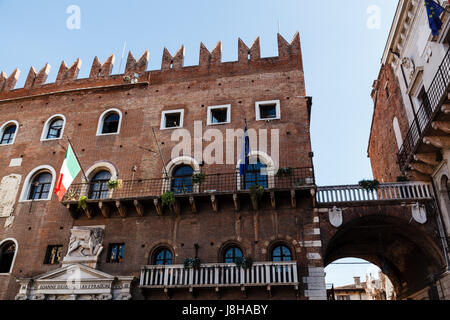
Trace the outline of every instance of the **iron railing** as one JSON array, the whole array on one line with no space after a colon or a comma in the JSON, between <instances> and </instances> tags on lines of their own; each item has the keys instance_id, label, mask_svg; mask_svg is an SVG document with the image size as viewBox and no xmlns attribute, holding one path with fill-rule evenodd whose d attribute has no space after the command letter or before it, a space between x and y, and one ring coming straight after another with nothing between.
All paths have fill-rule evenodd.
<instances>
[{"instance_id":1,"label":"iron railing","mask_svg":"<svg viewBox=\"0 0 450 320\"><path fill-rule=\"evenodd\" d=\"M426 182L404 182L400 183L390 183L380 184L378 190L367 190L358 185L335 186L321 187L317 187L316 199L318 203L323 203L360 202L390 200L405 200L428 199L432 199L432 188L430 184Z\"/></svg>"},{"instance_id":2,"label":"iron railing","mask_svg":"<svg viewBox=\"0 0 450 320\"><path fill-rule=\"evenodd\" d=\"M446 54L434 77L422 103L417 113L417 117L411 125L398 154L398 162L403 172L410 161L418 146L424 137L424 133L428 130L431 125L431 121L439 111L439 108L446 99L450 88L450 48Z\"/></svg>"},{"instance_id":3,"label":"iron railing","mask_svg":"<svg viewBox=\"0 0 450 320\"><path fill-rule=\"evenodd\" d=\"M79 200L80 196L86 196L94 200L99 199L130 199L152 197L158 197L168 191L172 191L176 195L200 194L215 193L229 193L246 190L252 185L256 184L261 185L266 189L290 189L315 184L313 168L309 167L304 168L293 168L290 173L280 176L270 172L266 175L259 175L252 178L240 176L239 172L231 173L207 174L201 183L193 183L192 179L180 178L138 179L123 181L121 187L110 191L101 193L101 197L92 197L93 194L100 194L90 192L94 185L98 188L98 182L72 184L63 198L63 202Z\"/></svg>"},{"instance_id":4,"label":"iron railing","mask_svg":"<svg viewBox=\"0 0 450 320\"><path fill-rule=\"evenodd\" d=\"M163 288L202 287L223 287L247 285L253 286L264 285L299 285L298 277L297 264L294 260L289 262L255 262L247 269L239 268L233 263L201 264L199 268L193 269L185 269L183 265L157 265L143 266L141 269L140 286L146 288Z\"/></svg>"}]
</instances>

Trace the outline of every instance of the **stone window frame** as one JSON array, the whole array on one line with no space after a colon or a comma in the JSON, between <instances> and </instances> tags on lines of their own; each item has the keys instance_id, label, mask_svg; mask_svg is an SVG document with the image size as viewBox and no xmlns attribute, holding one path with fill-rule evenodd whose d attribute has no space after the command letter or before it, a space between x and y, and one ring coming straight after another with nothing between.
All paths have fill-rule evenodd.
<instances>
[{"instance_id":1,"label":"stone window frame","mask_svg":"<svg viewBox=\"0 0 450 320\"><path fill-rule=\"evenodd\" d=\"M0 276L7 276L11 275L13 270L19 247L18 244L17 240L13 238L7 238L0 241L0 247L5 243L9 241L10 241L14 242L15 246L15 251L13 259L11 263L11 265L10 269L8 273L0 273Z\"/></svg>"},{"instance_id":2,"label":"stone window frame","mask_svg":"<svg viewBox=\"0 0 450 320\"><path fill-rule=\"evenodd\" d=\"M83 184L80 194L80 196L88 196L90 191L90 181L98 172L103 171L108 171L111 175L111 180L117 180L119 175L118 169L113 163L106 161L98 161L89 167L85 173L88 182L83 175L81 179ZM112 198L114 190L112 188L108 193L107 199Z\"/></svg>"},{"instance_id":3,"label":"stone window frame","mask_svg":"<svg viewBox=\"0 0 450 320\"><path fill-rule=\"evenodd\" d=\"M266 153L261 151L251 151L249 154L249 161L252 159L258 159L263 163L266 165L267 171L267 179L268 189L274 188L275 184L275 180L276 168L275 163L271 157ZM241 190L241 177L239 173L241 161L241 159L239 159L236 166L237 184L237 190Z\"/></svg>"},{"instance_id":4,"label":"stone window frame","mask_svg":"<svg viewBox=\"0 0 450 320\"><path fill-rule=\"evenodd\" d=\"M201 172L200 163L195 159L189 156L181 156L171 160L166 166L166 170L162 173L163 182L162 191L163 193L171 190L171 184L174 170L181 165L188 165L192 167L194 171L193 174L197 174ZM193 184L193 193L198 193L200 187L196 184ZM167 171L168 177L165 176Z\"/></svg>"},{"instance_id":5,"label":"stone window frame","mask_svg":"<svg viewBox=\"0 0 450 320\"><path fill-rule=\"evenodd\" d=\"M52 197L57 175L55 170L52 166L48 165L42 165L35 168L29 172L24 181L21 193L19 202L24 203L22 202L50 201ZM50 186L50 190L48 198L42 199L37 199L29 200L28 197L30 191L31 183L36 176L43 172L49 172L52 176L52 181Z\"/></svg>"},{"instance_id":6,"label":"stone window frame","mask_svg":"<svg viewBox=\"0 0 450 320\"><path fill-rule=\"evenodd\" d=\"M148 260L148 264L151 265L156 265L156 259L157 255L160 251L165 249L166 250L172 253L172 264L170 265L174 265L176 261L176 254L174 249L170 244L164 243L160 243L156 245L155 245L150 252L150 254Z\"/></svg>"},{"instance_id":7,"label":"stone window frame","mask_svg":"<svg viewBox=\"0 0 450 320\"><path fill-rule=\"evenodd\" d=\"M255 102L255 111L256 121L266 121L281 120L281 115L280 100L268 100L266 101L259 101ZM260 106L262 105L266 105L268 104L275 104L276 113L276 117L274 118L261 118L260 115Z\"/></svg>"},{"instance_id":8,"label":"stone window frame","mask_svg":"<svg viewBox=\"0 0 450 320\"><path fill-rule=\"evenodd\" d=\"M103 136L116 135L120 134L121 129L122 119L123 118L121 110L120 110L116 108L111 108L109 109L104 111L99 117L97 129L96 136ZM117 113L119 116L119 122L117 130L117 132L111 133L102 133L105 117L111 113Z\"/></svg>"},{"instance_id":9,"label":"stone window frame","mask_svg":"<svg viewBox=\"0 0 450 320\"><path fill-rule=\"evenodd\" d=\"M296 254L295 246L293 246L293 244L288 241L284 239L277 239L273 241L267 246L267 261L273 261L273 250L279 246L283 246L287 247L290 251L291 255L291 260L289 261L296 261L296 257L295 252Z\"/></svg>"},{"instance_id":10,"label":"stone window frame","mask_svg":"<svg viewBox=\"0 0 450 320\"><path fill-rule=\"evenodd\" d=\"M243 257L248 257L246 252L250 252L242 242L237 240L229 240L225 242L219 247L218 254L218 261L221 263L225 263L225 255L228 249L232 247L236 247L240 249Z\"/></svg>"},{"instance_id":11,"label":"stone window frame","mask_svg":"<svg viewBox=\"0 0 450 320\"><path fill-rule=\"evenodd\" d=\"M183 128L184 122L184 109L176 109L174 110L168 110L162 111L161 115L160 130L170 130ZM164 117L168 114L172 114L173 113L180 113L180 122L179 126L175 127L166 127L165 121L166 117Z\"/></svg>"},{"instance_id":12,"label":"stone window frame","mask_svg":"<svg viewBox=\"0 0 450 320\"><path fill-rule=\"evenodd\" d=\"M66 120L65 116L62 114L55 114L48 118L43 128L43 130L41 136L40 141L48 141L59 140L63 138L64 130L65 130ZM59 119L63 120L63 126L61 130L61 134L59 138L47 138L48 133L50 126L51 123L55 120L56 120Z\"/></svg>"},{"instance_id":13,"label":"stone window frame","mask_svg":"<svg viewBox=\"0 0 450 320\"><path fill-rule=\"evenodd\" d=\"M0 144L0 148L2 146L6 146L13 145L15 142L18 132L20 125L19 127L19 122L15 120L9 120L3 124L0 128L0 139L2 139L4 131L9 125L14 124L16 127L16 131L15 131L13 139L11 143L5 144Z\"/></svg>"},{"instance_id":14,"label":"stone window frame","mask_svg":"<svg viewBox=\"0 0 450 320\"><path fill-rule=\"evenodd\" d=\"M231 123L231 104L224 104L226 105L222 105L208 106L207 111L207 124L208 126L219 125L227 124ZM225 122L215 123L212 122L212 110L216 110L214 109L227 109L227 119Z\"/></svg>"}]
</instances>

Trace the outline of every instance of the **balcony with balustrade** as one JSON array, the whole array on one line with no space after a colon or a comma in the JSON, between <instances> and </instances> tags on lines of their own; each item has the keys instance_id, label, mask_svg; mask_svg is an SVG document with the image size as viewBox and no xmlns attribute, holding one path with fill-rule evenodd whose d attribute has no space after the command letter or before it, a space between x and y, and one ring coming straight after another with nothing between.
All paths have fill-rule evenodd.
<instances>
[{"instance_id":1,"label":"balcony with balustrade","mask_svg":"<svg viewBox=\"0 0 450 320\"><path fill-rule=\"evenodd\" d=\"M202 264L197 268L190 268L186 269L183 265L150 265L141 267L140 286L141 289L162 289L167 294L170 289L188 289L191 293L194 289L207 288L213 288L217 293L222 288L239 288L245 295L245 289L253 287L264 287L270 295L271 287L291 287L295 290L299 290L299 283L297 267L297 262L293 261L286 262L256 262L246 269L239 267L234 263L216 263Z\"/></svg>"},{"instance_id":2,"label":"balcony with balustrade","mask_svg":"<svg viewBox=\"0 0 450 320\"><path fill-rule=\"evenodd\" d=\"M439 66L429 88L424 96L421 106L416 113L401 147L398 154L398 162L402 172L408 171L412 171L416 177L421 177L425 178L433 172L435 167L440 163L442 157L440 150L450 148L450 48L445 55L442 62Z\"/></svg>"},{"instance_id":3,"label":"balcony with balustrade","mask_svg":"<svg viewBox=\"0 0 450 320\"><path fill-rule=\"evenodd\" d=\"M226 201L234 204L234 209L238 212L241 208L241 203L250 203L254 210L258 209L258 203L251 200L251 187L255 185L261 186L264 191L264 195L275 210L278 196L289 197L292 207L296 207L297 198L306 194L312 197L311 192L315 187L314 173L312 167L303 168L291 168L282 174L269 173L251 178L240 176L239 172L214 174L205 174L201 181L196 181L192 176L180 178L138 179L123 181L120 187L113 189L107 187L107 181L101 182L95 182L72 184L62 200L62 204L67 207L74 218L78 218L81 212L89 218L98 215L108 218L114 215L122 217L132 214L143 216L149 211L161 216L167 208L163 206L162 197L170 192L175 200L169 211L179 214L184 206L196 214L199 201L210 201L212 211L219 212L219 201ZM84 198L82 203L79 201Z\"/></svg>"},{"instance_id":4,"label":"balcony with balustrade","mask_svg":"<svg viewBox=\"0 0 450 320\"><path fill-rule=\"evenodd\" d=\"M355 206L369 204L373 204L406 203L412 203L433 200L433 195L431 183L423 182L401 182L399 183L381 183L376 190L368 190L359 185L326 186L317 188L316 199L319 207L331 207L335 205L351 205Z\"/></svg>"}]
</instances>

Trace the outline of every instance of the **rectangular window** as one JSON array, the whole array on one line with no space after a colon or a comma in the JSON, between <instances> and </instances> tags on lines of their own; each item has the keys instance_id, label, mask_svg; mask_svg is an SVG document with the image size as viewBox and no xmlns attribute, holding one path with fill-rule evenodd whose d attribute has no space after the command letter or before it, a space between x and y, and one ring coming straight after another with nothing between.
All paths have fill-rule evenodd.
<instances>
[{"instance_id":1,"label":"rectangular window","mask_svg":"<svg viewBox=\"0 0 450 320\"><path fill-rule=\"evenodd\" d=\"M280 101L278 100L272 100L274 101L270 101L256 102L256 120L274 120L279 119L281 118L280 111Z\"/></svg>"},{"instance_id":2,"label":"rectangular window","mask_svg":"<svg viewBox=\"0 0 450 320\"><path fill-rule=\"evenodd\" d=\"M123 259L124 253L124 248L125 244L124 243L116 244L109 244L108 252L106 262L111 263L121 263Z\"/></svg>"},{"instance_id":3,"label":"rectangular window","mask_svg":"<svg viewBox=\"0 0 450 320\"><path fill-rule=\"evenodd\" d=\"M44 264L56 264L60 263L61 259L63 245L49 245L48 247L47 245L46 256L45 254Z\"/></svg>"},{"instance_id":4,"label":"rectangular window","mask_svg":"<svg viewBox=\"0 0 450 320\"><path fill-rule=\"evenodd\" d=\"M230 123L231 119L231 105L223 105L219 106L209 106L208 109L207 121L207 125L211 125L220 124Z\"/></svg>"},{"instance_id":5,"label":"rectangular window","mask_svg":"<svg viewBox=\"0 0 450 320\"><path fill-rule=\"evenodd\" d=\"M184 110L180 109L182 110L163 111L161 121L161 125L160 129L165 129L182 128L183 126Z\"/></svg>"}]
</instances>

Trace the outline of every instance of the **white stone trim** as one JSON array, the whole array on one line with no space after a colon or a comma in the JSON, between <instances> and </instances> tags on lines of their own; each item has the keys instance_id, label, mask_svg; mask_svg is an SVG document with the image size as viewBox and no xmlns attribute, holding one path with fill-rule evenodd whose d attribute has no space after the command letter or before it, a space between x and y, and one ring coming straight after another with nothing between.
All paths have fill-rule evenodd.
<instances>
[{"instance_id":1,"label":"white stone trim","mask_svg":"<svg viewBox=\"0 0 450 320\"><path fill-rule=\"evenodd\" d=\"M322 259L320 254L318 253L307 253L307 255L306 255L308 260L320 260Z\"/></svg>"},{"instance_id":2,"label":"white stone trim","mask_svg":"<svg viewBox=\"0 0 450 320\"><path fill-rule=\"evenodd\" d=\"M216 125L227 124L231 122L231 104L226 104L228 105L220 105L212 106L208 106L207 111L207 125L209 126ZM227 109L227 120L224 122L216 123L212 123L212 115L211 111L216 109Z\"/></svg>"},{"instance_id":3,"label":"white stone trim","mask_svg":"<svg viewBox=\"0 0 450 320\"><path fill-rule=\"evenodd\" d=\"M9 272L7 273L0 273L0 276L9 275L12 273L15 262L17 256L18 248L19 248L17 240L13 238L7 238L0 241L0 247L6 242L11 241L15 243L15 251L14 255Z\"/></svg>"},{"instance_id":4,"label":"white stone trim","mask_svg":"<svg viewBox=\"0 0 450 320\"><path fill-rule=\"evenodd\" d=\"M256 121L266 121L277 120L281 119L280 104L280 100L270 100L266 101L261 101L255 102L255 111ZM276 112L276 117L274 118L261 118L260 113L260 107L261 105L265 105L267 104L275 104Z\"/></svg>"},{"instance_id":5,"label":"white stone trim","mask_svg":"<svg viewBox=\"0 0 450 320\"><path fill-rule=\"evenodd\" d=\"M14 144L16 138L18 133L19 128L19 124L18 121L14 120L9 120L3 124L0 128L0 141L3 137L3 133L5 128L9 126L9 125L13 123L16 125L16 129L12 142L8 144L0 144L0 148L2 146L6 146Z\"/></svg>"},{"instance_id":6,"label":"white stone trim","mask_svg":"<svg viewBox=\"0 0 450 320\"><path fill-rule=\"evenodd\" d=\"M80 195L84 196L88 196L89 190L90 185L85 183L90 182L91 178L98 172L104 170L109 171L111 175L111 179L113 180L117 180L118 178L118 171L116 167L113 163L105 161L100 161L95 163L90 167L88 169L85 173L86 177L90 181L86 181L85 177L83 175L82 178L82 182L86 184L82 189L80 193ZM110 190L108 193L108 198L111 198L113 194L114 190Z\"/></svg>"},{"instance_id":7,"label":"white stone trim","mask_svg":"<svg viewBox=\"0 0 450 320\"><path fill-rule=\"evenodd\" d=\"M322 247L322 242L319 240L315 241L303 241L303 247Z\"/></svg>"},{"instance_id":8,"label":"white stone trim","mask_svg":"<svg viewBox=\"0 0 450 320\"><path fill-rule=\"evenodd\" d=\"M66 123L66 119L64 115L62 114L56 114L47 119L47 120L43 128L40 141L50 141L62 139L63 136ZM63 126L61 130L61 136L58 138L52 138L49 139L45 138L47 137L50 124L52 121L58 119L56 118L63 120Z\"/></svg>"},{"instance_id":9,"label":"white stone trim","mask_svg":"<svg viewBox=\"0 0 450 320\"><path fill-rule=\"evenodd\" d=\"M170 110L162 111L161 117L160 130L169 130L174 129L183 128L184 118L184 109L177 109L173 110ZM165 123L165 118L166 114L171 114L173 113L180 113L180 123L178 127L174 127L166 128Z\"/></svg>"},{"instance_id":10,"label":"white stone trim","mask_svg":"<svg viewBox=\"0 0 450 320\"><path fill-rule=\"evenodd\" d=\"M52 197L54 189L56 178L57 175L55 170L52 166L46 165L42 165L33 169L26 177L24 181L21 193L19 202L29 202L34 201L32 202L41 201L50 201ZM30 189L30 184L32 180L38 173L42 172L43 171L49 172L52 176L52 181L50 186L49 195L47 199L43 199L27 200Z\"/></svg>"},{"instance_id":11,"label":"white stone trim","mask_svg":"<svg viewBox=\"0 0 450 320\"><path fill-rule=\"evenodd\" d=\"M117 134L120 134L122 119L122 113L119 109L115 108L111 108L103 112L99 118L98 123L96 136L119 135ZM102 133L104 121L105 116L110 113L112 113L113 112L118 113L119 115L119 120L118 129L116 133Z\"/></svg>"},{"instance_id":12,"label":"white stone trim","mask_svg":"<svg viewBox=\"0 0 450 320\"><path fill-rule=\"evenodd\" d=\"M166 165L166 170L164 171L163 169L162 178L165 179L166 177L166 172L167 172L169 180L163 180L163 192L169 191L171 188L171 181L173 170L178 166L183 164L185 165L189 165L193 168L194 172L194 174L200 173L200 166L199 162L195 159L189 156L181 156L173 159ZM198 192L199 187L197 185L193 184L193 192Z\"/></svg>"}]
</instances>

